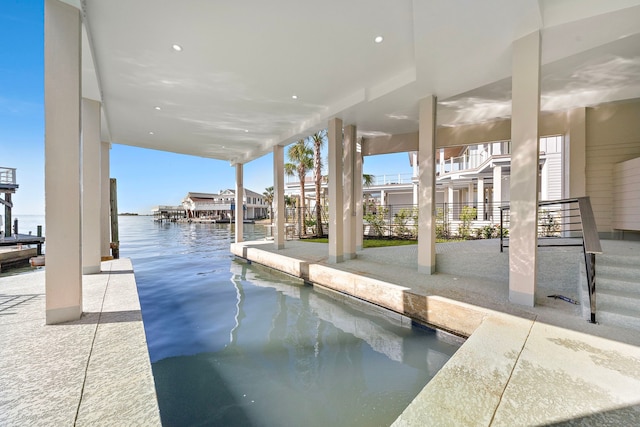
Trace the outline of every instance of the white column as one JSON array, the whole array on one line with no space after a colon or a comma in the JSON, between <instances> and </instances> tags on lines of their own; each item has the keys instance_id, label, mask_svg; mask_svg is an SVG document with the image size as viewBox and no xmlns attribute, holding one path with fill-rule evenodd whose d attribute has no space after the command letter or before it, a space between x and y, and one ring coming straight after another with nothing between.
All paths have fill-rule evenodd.
<instances>
[{"instance_id":1,"label":"white column","mask_svg":"<svg viewBox=\"0 0 640 427\"><path fill-rule=\"evenodd\" d=\"M386 206L386 192L383 190L381 190L380 193L380 206L382 207Z\"/></svg>"},{"instance_id":2,"label":"white column","mask_svg":"<svg viewBox=\"0 0 640 427\"><path fill-rule=\"evenodd\" d=\"M101 147L100 134L100 102L84 98L82 98L82 135L81 139L82 143L82 264L82 274L94 274L100 272L101 260L101 230L100 226L101 212L101 176L100 169L101 165L100 158Z\"/></svg>"},{"instance_id":3,"label":"white column","mask_svg":"<svg viewBox=\"0 0 640 427\"><path fill-rule=\"evenodd\" d=\"M513 42L512 112L512 143L510 193L510 231L509 264L510 268L509 283L509 298L511 302L533 307L535 300L537 265L537 213L539 138L538 127L540 96L540 33L537 31Z\"/></svg>"},{"instance_id":4,"label":"white column","mask_svg":"<svg viewBox=\"0 0 640 427\"><path fill-rule=\"evenodd\" d=\"M362 250L363 244L363 159L361 147L361 140L358 140L356 144L356 149L354 165L354 183L355 215L356 252Z\"/></svg>"},{"instance_id":5,"label":"white column","mask_svg":"<svg viewBox=\"0 0 640 427\"><path fill-rule=\"evenodd\" d=\"M474 197L474 185L473 183L469 183L468 188L467 199L467 203L469 206L473 206L475 198Z\"/></svg>"},{"instance_id":6,"label":"white column","mask_svg":"<svg viewBox=\"0 0 640 427\"><path fill-rule=\"evenodd\" d=\"M82 265L81 242L81 142L80 138L81 70L81 19L79 10L57 0L45 0L44 27L45 39L44 60L45 134L45 205L47 241L46 246L47 265L45 271L46 307L46 324L52 324L79 319L82 313Z\"/></svg>"},{"instance_id":7,"label":"white column","mask_svg":"<svg viewBox=\"0 0 640 427\"><path fill-rule=\"evenodd\" d=\"M429 274L435 273L436 263L435 238L435 147L436 121L436 96L430 96L421 100L419 104L419 149L418 153L419 159L419 174L418 178L419 186L418 263L418 271Z\"/></svg>"},{"instance_id":8,"label":"white column","mask_svg":"<svg viewBox=\"0 0 640 427\"><path fill-rule=\"evenodd\" d=\"M275 249L284 249L285 233L285 213L284 190L284 147L277 145L273 149L273 162L274 184L274 199L273 204L274 228L273 232Z\"/></svg>"},{"instance_id":9,"label":"white column","mask_svg":"<svg viewBox=\"0 0 640 427\"><path fill-rule=\"evenodd\" d=\"M446 149L442 148L440 149L439 150L439 157L440 171L440 175L443 175L445 172L445 150Z\"/></svg>"},{"instance_id":10,"label":"white column","mask_svg":"<svg viewBox=\"0 0 640 427\"><path fill-rule=\"evenodd\" d=\"M238 162L235 166L236 175L235 198L235 243L244 242L243 235L244 206L243 200L244 196L243 175L243 164Z\"/></svg>"},{"instance_id":11,"label":"white column","mask_svg":"<svg viewBox=\"0 0 640 427\"><path fill-rule=\"evenodd\" d=\"M338 263L344 261L343 248L343 184L342 179L343 175L342 154L343 156L342 139L342 120L337 118L329 120L328 133L328 157L329 223L329 252L328 263Z\"/></svg>"},{"instance_id":12,"label":"white column","mask_svg":"<svg viewBox=\"0 0 640 427\"><path fill-rule=\"evenodd\" d=\"M564 196L565 198L576 197L582 197L586 195L586 107L581 107L569 111L568 115L569 121L569 132L563 151L565 175L566 178Z\"/></svg>"},{"instance_id":13,"label":"white column","mask_svg":"<svg viewBox=\"0 0 640 427\"><path fill-rule=\"evenodd\" d=\"M345 260L356 258L356 236L355 187L354 165L356 154L356 127L352 125L348 125L344 129L343 164L343 185L344 191L343 208L342 217L343 215L344 255Z\"/></svg>"},{"instance_id":14,"label":"white column","mask_svg":"<svg viewBox=\"0 0 640 427\"><path fill-rule=\"evenodd\" d=\"M106 257L110 256L110 242L111 238L110 231L110 152L111 144L108 142L101 142L101 146L100 163L101 161L100 172L101 176L100 181L101 200L100 201L101 247L101 257Z\"/></svg>"},{"instance_id":15,"label":"white column","mask_svg":"<svg viewBox=\"0 0 640 427\"><path fill-rule=\"evenodd\" d=\"M492 198L493 206L493 224L499 224L500 220L500 207L502 200L502 166L494 166L493 173L493 200Z\"/></svg>"},{"instance_id":16,"label":"white column","mask_svg":"<svg viewBox=\"0 0 640 427\"><path fill-rule=\"evenodd\" d=\"M412 193L412 203L415 208L418 204L419 197L418 194L418 183L414 182L413 184Z\"/></svg>"},{"instance_id":17,"label":"white column","mask_svg":"<svg viewBox=\"0 0 640 427\"><path fill-rule=\"evenodd\" d=\"M450 223L454 220L454 210L456 214L456 219L459 219L459 213L454 201L454 191L453 186L449 185L445 194L447 199L445 200L447 208L448 215L448 219Z\"/></svg>"},{"instance_id":18,"label":"white column","mask_svg":"<svg viewBox=\"0 0 640 427\"><path fill-rule=\"evenodd\" d=\"M477 183L477 216L478 220L483 221L484 219L485 194L484 187L484 178L479 176Z\"/></svg>"}]
</instances>

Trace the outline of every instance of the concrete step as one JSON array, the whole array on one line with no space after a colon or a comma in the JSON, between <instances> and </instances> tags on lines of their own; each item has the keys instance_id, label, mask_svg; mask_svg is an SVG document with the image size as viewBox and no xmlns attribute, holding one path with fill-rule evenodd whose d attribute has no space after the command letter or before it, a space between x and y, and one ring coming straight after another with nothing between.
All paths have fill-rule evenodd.
<instances>
[{"instance_id":1,"label":"concrete step","mask_svg":"<svg viewBox=\"0 0 640 427\"><path fill-rule=\"evenodd\" d=\"M596 278L619 279L640 284L640 257L633 257L635 260L635 264L617 263L606 260L601 260L597 255L596 260ZM581 275L585 275L586 271L584 261L582 258L579 265L579 271Z\"/></svg>"},{"instance_id":2,"label":"concrete step","mask_svg":"<svg viewBox=\"0 0 640 427\"><path fill-rule=\"evenodd\" d=\"M630 310L631 313L636 312L640 318L640 293L636 292L630 292L611 290L598 290L596 287L596 296L597 310L616 311L618 308L623 309Z\"/></svg>"},{"instance_id":3,"label":"concrete step","mask_svg":"<svg viewBox=\"0 0 640 427\"><path fill-rule=\"evenodd\" d=\"M598 323L629 328L640 331L640 256L603 255L596 255L596 317ZM588 319L590 315L590 309L584 260L582 257L579 268L579 296L582 307L583 318Z\"/></svg>"},{"instance_id":4,"label":"concrete step","mask_svg":"<svg viewBox=\"0 0 640 427\"><path fill-rule=\"evenodd\" d=\"M611 311L598 309L596 319L598 323L605 325L609 325L621 327L638 331L640 331L640 311L617 308L615 311Z\"/></svg>"},{"instance_id":5,"label":"concrete step","mask_svg":"<svg viewBox=\"0 0 640 427\"><path fill-rule=\"evenodd\" d=\"M596 275L596 291L598 292L606 290L628 292L638 295L640 298L640 281L616 278L597 272ZM580 286L586 286L586 272L580 272Z\"/></svg>"}]
</instances>

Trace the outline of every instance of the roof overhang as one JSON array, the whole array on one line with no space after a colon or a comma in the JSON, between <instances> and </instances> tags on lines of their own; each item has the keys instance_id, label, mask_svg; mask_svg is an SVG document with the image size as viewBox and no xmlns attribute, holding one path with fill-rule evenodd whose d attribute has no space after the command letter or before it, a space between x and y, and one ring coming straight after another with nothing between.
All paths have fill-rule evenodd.
<instances>
[{"instance_id":1,"label":"roof overhang","mask_svg":"<svg viewBox=\"0 0 640 427\"><path fill-rule=\"evenodd\" d=\"M486 121L510 116L512 41L538 30L542 36L542 110L551 111L640 97L640 0L486 0L481 2L400 0L312 1L293 0L225 2L198 0L186 2L158 2L154 0L68 0L83 13L83 96L103 102L103 141L244 163L325 127L334 116L357 126L360 137L411 133L418 129L418 100L434 93L438 98L438 124L445 126ZM385 38L380 44L374 41L376 35ZM175 44L182 46L179 52L171 48Z\"/></svg>"}]
</instances>

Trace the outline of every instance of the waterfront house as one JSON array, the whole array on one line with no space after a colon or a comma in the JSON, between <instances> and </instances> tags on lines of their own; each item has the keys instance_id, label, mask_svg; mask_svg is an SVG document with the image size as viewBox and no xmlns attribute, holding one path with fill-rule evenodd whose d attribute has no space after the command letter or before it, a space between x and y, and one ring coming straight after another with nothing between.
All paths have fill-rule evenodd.
<instances>
[{"instance_id":1,"label":"waterfront house","mask_svg":"<svg viewBox=\"0 0 640 427\"><path fill-rule=\"evenodd\" d=\"M235 218L236 206L236 192L232 189L228 189L215 193L205 193L189 192L182 201L182 206L186 214L187 218L194 218L214 220L230 220ZM244 189L242 207L243 215L241 218L248 220L267 218L269 206L264 199L264 196L248 189Z\"/></svg>"}]
</instances>

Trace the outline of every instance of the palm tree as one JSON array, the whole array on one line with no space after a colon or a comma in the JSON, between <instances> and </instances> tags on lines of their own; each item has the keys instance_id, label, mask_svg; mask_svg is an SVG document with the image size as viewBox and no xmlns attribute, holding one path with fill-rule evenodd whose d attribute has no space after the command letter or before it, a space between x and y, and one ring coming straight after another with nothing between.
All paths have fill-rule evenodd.
<instances>
[{"instance_id":1,"label":"palm tree","mask_svg":"<svg viewBox=\"0 0 640 427\"><path fill-rule=\"evenodd\" d=\"M319 238L323 235L322 220L321 189L321 185L323 178L322 173L321 175L322 170L321 149L324 144L327 132L326 130L322 130L315 133L310 137L313 142L314 150L314 171L315 193L316 226L316 233Z\"/></svg>"},{"instance_id":2,"label":"palm tree","mask_svg":"<svg viewBox=\"0 0 640 427\"><path fill-rule=\"evenodd\" d=\"M303 214L305 207L305 179L307 172L313 168L313 151L305 139L301 139L291 146L287 153L289 163L285 163L284 167L285 173L289 176L294 176L297 174L300 184L300 190L299 223L298 232L300 238L304 231Z\"/></svg>"},{"instance_id":3,"label":"palm tree","mask_svg":"<svg viewBox=\"0 0 640 427\"><path fill-rule=\"evenodd\" d=\"M367 188L374 184L375 176L370 174L363 174L363 186Z\"/></svg>"},{"instance_id":4,"label":"palm tree","mask_svg":"<svg viewBox=\"0 0 640 427\"><path fill-rule=\"evenodd\" d=\"M274 190L274 186L270 186L264 189L266 190L263 193L264 199L269 205L269 215L272 225L273 223L273 212Z\"/></svg>"}]
</instances>

